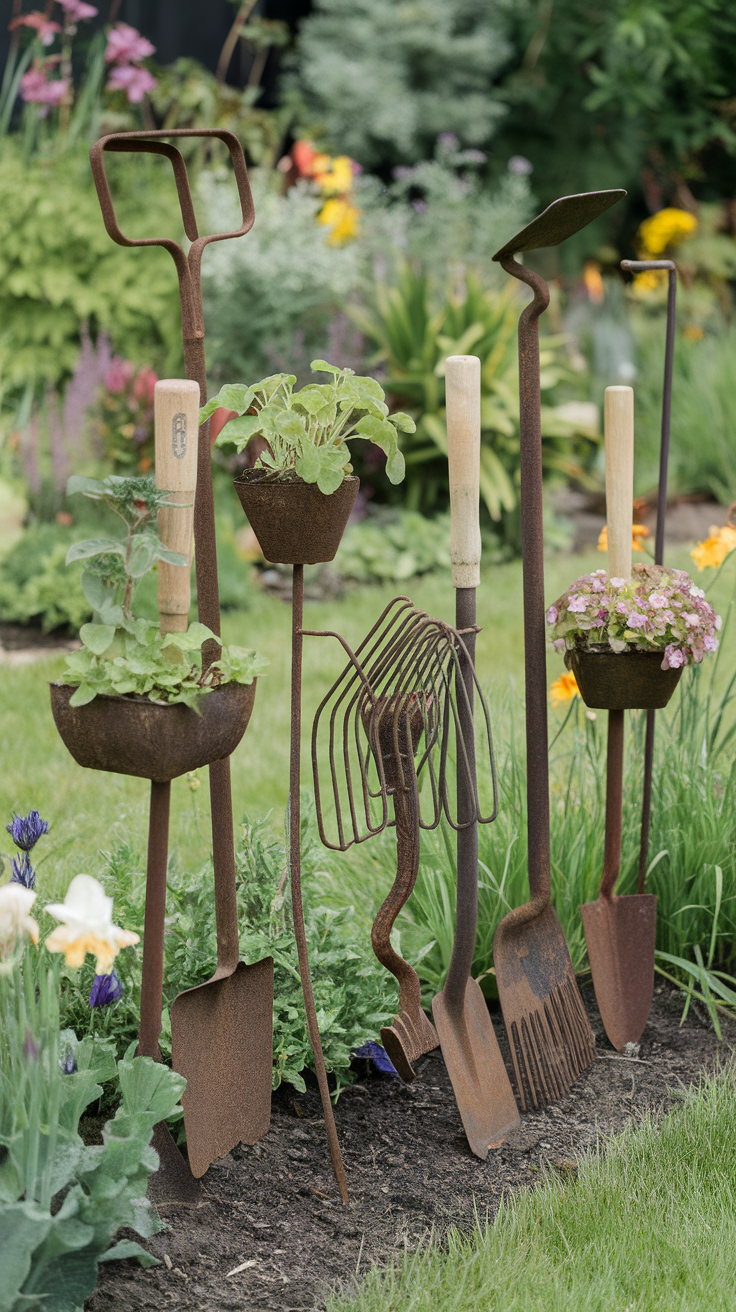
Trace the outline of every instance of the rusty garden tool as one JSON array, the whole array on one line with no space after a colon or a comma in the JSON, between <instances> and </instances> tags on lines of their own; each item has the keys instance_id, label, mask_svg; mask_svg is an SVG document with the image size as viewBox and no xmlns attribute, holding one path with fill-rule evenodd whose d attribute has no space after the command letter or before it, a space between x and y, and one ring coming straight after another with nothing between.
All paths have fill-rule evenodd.
<instances>
[{"instance_id":1,"label":"rusty garden tool","mask_svg":"<svg viewBox=\"0 0 736 1312\"><path fill-rule=\"evenodd\" d=\"M524 607L526 716L529 901L506 915L497 927L493 950L496 978L522 1107L543 1105L564 1095L577 1077L595 1060L594 1038L583 1006L562 928L551 904L547 708L545 628L541 422L538 321L549 303L549 291L542 277L514 260L513 254L558 244L585 226L626 194L620 189L565 197L557 200L493 256L508 273L531 286L535 297L520 315L519 326L521 507Z\"/></svg>"},{"instance_id":2,"label":"rusty garden tool","mask_svg":"<svg viewBox=\"0 0 736 1312\"><path fill-rule=\"evenodd\" d=\"M199 384L201 404L206 400L204 329L201 289L201 261L204 248L211 242L245 235L253 225L254 211L244 155L238 138L228 131L178 129L173 131L118 133L103 137L91 148L90 162L106 229L111 239L124 246L162 245L174 258L179 283L186 378ZM255 1081L261 1101L257 1112L249 1105L245 1072L252 1059L260 1071L265 1040L264 1026L272 995L272 967L269 957L252 969L247 985L238 961L238 947L234 840L229 757L209 765L216 915L218 931L218 965L206 1002L189 992L172 1006L174 1064L181 1060L189 1070L185 1118L191 1165L200 1176L222 1151L221 1144L229 1137L231 1147L241 1136L250 1143L256 1126L265 1134L269 1124L260 1081ZM104 165L105 152L159 154L171 160L185 232L191 244L187 253L171 238L128 239L119 228ZM242 225L231 232L199 236L184 160L178 149L169 142L173 138L212 138L222 140L230 152L241 208ZM208 421L199 428L197 477L194 511L195 556L199 619L217 635L221 633L209 429ZM214 1059L214 1028L208 1032L208 1066L195 1059L190 1044L203 1038L203 1016L208 1007L210 1024L216 1021L221 1044ZM205 660L215 660L220 648L215 641L204 647ZM247 1035L254 1037L256 1024L259 1039L253 1048ZM242 1008L254 1007L252 1018Z\"/></svg>"},{"instance_id":3,"label":"rusty garden tool","mask_svg":"<svg viewBox=\"0 0 736 1312\"><path fill-rule=\"evenodd\" d=\"M381 1038L397 1070L407 1082L415 1077L412 1062L438 1044L438 1038L422 1009L417 972L391 947L390 933L397 916L412 892L418 871L420 828L436 828L443 815L456 830L495 818L496 785L489 718L462 635L448 625L416 609L407 597L392 600L355 653L338 633L309 635L337 637L348 655L348 663L318 709L313 725L312 752L316 807L321 839L331 849L344 851L394 823L397 837L397 877L374 922L372 941L377 957L400 983L400 1010L392 1025L381 1030ZM494 790L493 813L482 816L474 766L471 702L467 687L476 688L482 708ZM448 747L454 729L466 817L455 821L447 778ZM330 787L323 789L324 774L328 773ZM460 675L461 658L469 681ZM394 819L389 816L389 799L393 801Z\"/></svg>"},{"instance_id":4,"label":"rusty garden tool","mask_svg":"<svg viewBox=\"0 0 736 1312\"><path fill-rule=\"evenodd\" d=\"M657 510L654 559L656 564L663 565L665 520L666 512L674 346L675 338L677 274L675 262L668 260L639 261L623 260L620 268L635 273L653 270L668 271L667 323L665 353ZM644 895L648 862L649 835L651 814L651 796L656 710L647 711L639 860L638 865L637 894Z\"/></svg>"},{"instance_id":5,"label":"rusty garden tool","mask_svg":"<svg viewBox=\"0 0 736 1312\"><path fill-rule=\"evenodd\" d=\"M618 896L614 892L619 873L621 858L624 710L610 710L608 727L606 817L604 867L598 900L582 905L581 911L596 997L606 1033L616 1049L638 1040L646 1024L653 996L656 919L656 897L649 894ZM605 439L609 577L630 580L632 567L632 531L634 426L633 391L629 386L607 387L605 394Z\"/></svg>"},{"instance_id":6,"label":"rusty garden tool","mask_svg":"<svg viewBox=\"0 0 736 1312\"><path fill-rule=\"evenodd\" d=\"M458 749L457 792L458 821L465 825L457 831L457 880L456 921L452 956L445 985L432 1002L433 1015L446 1065L470 1147L479 1158L486 1159L490 1144L500 1142L519 1121L517 1107L481 987L470 975L475 947L478 909L478 830L472 782L462 767L463 753ZM457 676L464 681L465 696L458 698L461 733L471 776L475 775L475 746L472 714L474 695L471 667L475 664L476 618L476 589L480 582L479 473L480 463L480 360L473 356L453 356L446 359L446 401L451 519L452 582L456 590L456 629L462 633L465 649L460 655Z\"/></svg>"}]
</instances>

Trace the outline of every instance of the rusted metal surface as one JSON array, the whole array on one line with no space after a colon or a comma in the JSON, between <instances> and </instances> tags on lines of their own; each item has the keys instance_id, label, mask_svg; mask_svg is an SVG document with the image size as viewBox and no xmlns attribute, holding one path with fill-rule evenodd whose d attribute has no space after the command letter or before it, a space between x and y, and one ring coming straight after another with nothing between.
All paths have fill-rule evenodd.
<instances>
[{"instance_id":1,"label":"rusted metal surface","mask_svg":"<svg viewBox=\"0 0 736 1312\"><path fill-rule=\"evenodd\" d=\"M106 135L91 148L90 156L92 171L107 233L122 246L163 246L173 257L178 276L181 307L183 347L186 376L199 384L201 406L207 398L201 282L201 262L204 249L211 242L242 236L250 230L254 220L254 210L243 150L235 134L222 130L178 129L169 131L144 131ZM169 159L173 169L185 233L191 244L187 254L173 238L128 238L119 229L105 169L105 152L159 154ZM230 232L199 236L184 159L171 140L182 138L217 138L227 146L233 167L241 209L241 225ZM220 636L220 616L209 426L209 420L199 428L197 484L194 511L195 559L199 620ZM235 858L229 757L211 762L209 772L216 910L219 927L228 914L222 902L235 899ZM218 1095L227 1096L227 1086L210 1091L210 1121L228 1115ZM200 1163L208 1144L195 1142L202 1122L194 1119L190 1149ZM192 1105L202 1106L207 1092L198 1085L199 1072L193 1077L189 1092ZM204 661L214 661L221 650L216 640L204 644ZM222 1031L221 1041L227 1044L227 1035Z\"/></svg>"},{"instance_id":2,"label":"rusted metal surface","mask_svg":"<svg viewBox=\"0 0 736 1312\"><path fill-rule=\"evenodd\" d=\"M557 199L494 254L493 260L498 261L509 271L504 260L516 253L555 246L573 235L602 214L627 194L622 188L571 195Z\"/></svg>"},{"instance_id":3,"label":"rusted metal surface","mask_svg":"<svg viewBox=\"0 0 736 1312\"><path fill-rule=\"evenodd\" d=\"M594 652L572 649L565 653L565 664L574 673L583 700L588 707L595 709L616 710L662 708L666 706L674 692L682 673L682 668L661 670L663 651Z\"/></svg>"},{"instance_id":4,"label":"rusted metal surface","mask_svg":"<svg viewBox=\"0 0 736 1312\"><path fill-rule=\"evenodd\" d=\"M654 958L656 923L656 897L649 895L616 896L614 890L620 872L623 795L624 710L610 710L608 730L604 867L598 899L581 907L586 941L597 1002L608 1038L619 1051L626 1043L638 1041L645 1027L651 1006L654 982Z\"/></svg>"},{"instance_id":5,"label":"rusted metal surface","mask_svg":"<svg viewBox=\"0 0 736 1312\"><path fill-rule=\"evenodd\" d=\"M671 414L671 404L676 313L677 270L672 260L648 261L622 260L622 269L635 273L651 270L666 270L668 274L667 320L664 371L657 512L655 539L655 564L663 564ZM651 793L656 716L654 710L648 710L646 727L640 844L637 889L638 894L644 894L648 862L648 853L651 812Z\"/></svg>"},{"instance_id":6,"label":"rusted metal surface","mask_svg":"<svg viewBox=\"0 0 736 1312\"><path fill-rule=\"evenodd\" d=\"M145 698L99 695L81 708L69 705L74 688L56 683L50 684L51 706L57 728L68 750L79 765L93 769L132 775L162 783L230 755L242 738L249 721L255 699L256 685L256 679L249 685L232 683L213 690L201 699L201 714L183 705L170 706L151 702Z\"/></svg>"},{"instance_id":7,"label":"rusted metal surface","mask_svg":"<svg viewBox=\"0 0 736 1312\"><path fill-rule=\"evenodd\" d=\"M316 485L297 480L290 482L264 479L261 470L248 470L234 480L233 484L266 560L272 563L291 564L312 564L332 561L338 549L359 489L359 479L355 476L347 477L336 491L328 495L322 493Z\"/></svg>"},{"instance_id":8,"label":"rusted metal surface","mask_svg":"<svg viewBox=\"0 0 736 1312\"><path fill-rule=\"evenodd\" d=\"M292 897L292 912L302 990L308 1029L319 1087L332 1166L343 1204L348 1204L348 1188L335 1123L315 1006L308 955L301 884L301 820L300 803L301 741L301 694L303 647L303 602L304 598L303 565L296 562L293 566L292 611L291 735L288 821L289 825L290 880Z\"/></svg>"},{"instance_id":9,"label":"rusted metal surface","mask_svg":"<svg viewBox=\"0 0 736 1312\"><path fill-rule=\"evenodd\" d=\"M519 322L521 503L524 610L527 775L529 902L507 914L498 926L494 939L494 963L502 1010L510 1044L520 1099L524 1108L530 1103L535 1107L561 1097L594 1059L595 1043L578 988L562 928L551 905L547 710L543 544L542 464L538 320L549 304L549 291L542 277L513 260L513 253L561 242L626 194L620 190L564 198L556 202L493 256L509 274L528 284L534 297L522 312Z\"/></svg>"},{"instance_id":10,"label":"rusted metal surface","mask_svg":"<svg viewBox=\"0 0 736 1312\"><path fill-rule=\"evenodd\" d=\"M471 974L476 939L478 906L478 831L473 795L466 772L462 768L457 771L457 797L458 819L464 825L457 832L457 875L456 922L452 955L445 986L433 1000L433 1017L470 1148L476 1156L486 1159L490 1146L499 1143L519 1121L517 1107L482 990ZM476 592L474 588L457 588L455 626L463 635L465 649L460 651L456 678L463 681L465 694L458 697L459 736L466 747L470 777L476 778L475 741L473 722L476 631Z\"/></svg>"},{"instance_id":11,"label":"rusted metal surface","mask_svg":"<svg viewBox=\"0 0 736 1312\"><path fill-rule=\"evenodd\" d=\"M159 1040L162 1024L162 999L170 791L170 782L151 782L141 993L138 1053L161 1062ZM160 1122L154 1127L153 1145L160 1157L159 1170L149 1178L148 1196L159 1202L193 1202L199 1200L200 1188L178 1149L165 1122Z\"/></svg>"},{"instance_id":12,"label":"rusted metal surface","mask_svg":"<svg viewBox=\"0 0 736 1312\"><path fill-rule=\"evenodd\" d=\"M339 634L313 633L309 636L332 636L342 643L349 662L322 702L313 723L312 755L318 823L323 843L336 850L344 850L394 824L397 838L397 877L373 925L372 942L378 959L397 978L400 988L400 1009L391 1027L381 1030L381 1038L400 1075L407 1081L414 1078L412 1062L438 1044L438 1036L421 1008L420 987L416 972L391 946L389 933L413 889L418 869L420 828L435 828L443 816L456 830L472 830L479 819L488 822L496 816L497 803L490 720L464 641L469 636L415 608L407 597L392 600L355 653ZM467 688L475 688L482 711L493 785L491 814L483 816L478 795L473 744L473 708ZM457 815L447 780L448 748L456 744L457 768L463 791L463 815ZM469 683L458 673L461 656L466 660ZM417 780L426 772L427 780L420 794Z\"/></svg>"}]
</instances>

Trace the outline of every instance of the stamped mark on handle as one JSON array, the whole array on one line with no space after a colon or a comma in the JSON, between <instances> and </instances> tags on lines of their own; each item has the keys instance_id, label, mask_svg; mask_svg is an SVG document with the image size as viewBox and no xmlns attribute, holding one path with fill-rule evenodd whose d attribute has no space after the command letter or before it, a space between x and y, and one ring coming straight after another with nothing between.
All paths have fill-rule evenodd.
<instances>
[{"instance_id":1,"label":"stamped mark on handle","mask_svg":"<svg viewBox=\"0 0 736 1312\"><path fill-rule=\"evenodd\" d=\"M187 449L187 417L185 413L179 412L172 417L172 453L175 458L180 460L185 457Z\"/></svg>"}]
</instances>

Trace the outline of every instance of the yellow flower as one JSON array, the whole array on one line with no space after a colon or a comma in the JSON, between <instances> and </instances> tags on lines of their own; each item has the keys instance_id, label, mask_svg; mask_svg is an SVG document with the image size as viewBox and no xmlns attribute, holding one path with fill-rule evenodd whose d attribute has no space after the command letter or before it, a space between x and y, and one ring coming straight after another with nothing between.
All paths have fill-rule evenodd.
<instances>
[{"instance_id":1,"label":"yellow flower","mask_svg":"<svg viewBox=\"0 0 736 1312\"><path fill-rule=\"evenodd\" d=\"M323 170L315 171L315 180L326 195L336 195L347 192L351 189L353 181L353 170L351 158L347 156L340 156L332 159L328 167Z\"/></svg>"},{"instance_id":2,"label":"yellow flower","mask_svg":"<svg viewBox=\"0 0 736 1312\"><path fill-rule=\"evenodd\" d=\"M361 211L344 198L333 198L326 201L317 217L319 222L332 229L327 240L332 244L342 244L355 236L358 230L360 215Z\"/></svg>"},{"instance_id":3,"label":"yellow flower","mask_svg":"<svg viewBox=\"0 0 736 1312\"><path fill-rule=\"evenodd\" d=\"M687 340L696 341L704 339L704 332L702 328L693 324L688 324L683 331L683 335Z\"/></svg>"},{"instance_id":4,"label":"yellow flower","mask_svg":"<svg viewBox=\"0 0 736 1312\"><path fill-rule=\"evenodd\" d=\"M693 235L699 224L694 215L683 209L668 207L643 221L638 230L637 237L639 245L647 252L641 258L658 258L670 247L679 245L681 241Z\"/></svg>"},{"instance_id":5,"label":"yellow flower","mask_svg":"<svg viewBox=\"0 0 736 1312\"><path fill-rule=\"evenodd\" d=\"M659 289L664 283L667 276L665 270L646 270L635 275L633 282L633 290L636 295L646 295Z\"/></svg>"},{"instance_id":6,"label":"yellow flower","mask_svg":"<svg viewBox=\"0 0 736 1312\"><path fill-rule=\"evenodd\" d=\"M0 886L0 961L14 951L18 939L29 938L34 944L38 942L38 923L28 914L37 896L35 892L14 881L10 881Z\"/></svg>"},{"instance_id":7,"label":"yellow flower","mask_svg":"<svg viewBox=\"0 0 736 1312\"><path fill-rule=\"evenodd\" d=\"M550 699L552 706L557 706L570 700L577 695L579 695L579 691L575 676L573 673L564 673L553 682L550 688Z\"/></svg>"},{"instance_id":8,"label":"yellow flower","mask_svg":"<svg viewBox=\"0 0 736 1312\"><path fill-rule=\"evenodd\" d=\"M136 933L119 928L112 923L113 899L106 895L100 883L90 876L81 874L72 879L63 904L47 904L46 910L62 923L46 938L46 948L52 952L63 952L68 967L79 968L88 952L96 957L96 974L109 974L120 949L138 942L140 938Z\"/></svg>"},{"instance_id":9,"label":"yellow flower","mask_svg":"<svg viewBox=\"0 0 736 1312\"><path fill-rule=\"evenodd\" d=\"M721 528L717 526L711 526L709 536L693 548L690 553L700 572L709 567L719 567L725 559L736 547L736 529L729 524Z\"/></svg>"},{"instance_id":10,"label":"yellow flower","mask_svg":"<svg viewBox=\"0 0 736 1312\"><path fill-rule=\"evenodd\" d=\"M646 526L637 524L632 524L632 551L644 552L642 544L643 539L649 536L649 531ZM604 526L599 535L597 549L604 552L608 550L607 530L607 526Z\"/></svg>"}]
</instances>

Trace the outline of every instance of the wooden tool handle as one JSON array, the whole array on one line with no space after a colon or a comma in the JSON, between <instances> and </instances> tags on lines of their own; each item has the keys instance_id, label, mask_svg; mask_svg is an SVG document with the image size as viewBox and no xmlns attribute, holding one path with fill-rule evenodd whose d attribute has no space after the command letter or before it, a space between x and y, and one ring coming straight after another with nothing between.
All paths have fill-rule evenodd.
<instances>
[{"instance_id":1,"label":"wooden tool handle","mask_svg":"<svg viewBox=\"0 0 736 1312\"><path fill-rule=\"evenodd\" d=\"M480 359L474 356L449 356L446 361L446 407L451 518L451 545L452 583L455 588L477 588L480 582L481 543L479 521L480 430Z\"/></svg>"},{"instance_id":2,"label":"wooden tool handle","mask_svg":"<svg viewBox=\"0 0 736 1312\"><path fill-rule=\"evenodd\" d=\"M190 565L192 557L192 536L197 473L199 385L191 380L167 379L156 382L154 393L155 459L156 486L170 493L170 505L160 508L158 518L158 535L165 545L187 557ZM158 569L158 604L161 633L180 632L187 630L191 598L190 569L160 561Z\"/></svg>"},{"instance_id":3,"label":"wooden tool handle","mask_svg":"<svg viewBox=\"0 0 736 1312\"><path fill-rule=\"evenodd\" d=\"M630 386L612 386L605 389L604 416L608 556L608 576L630 580L632 569L634 414L634 392Z\"/></svg>"}]
</instances>

